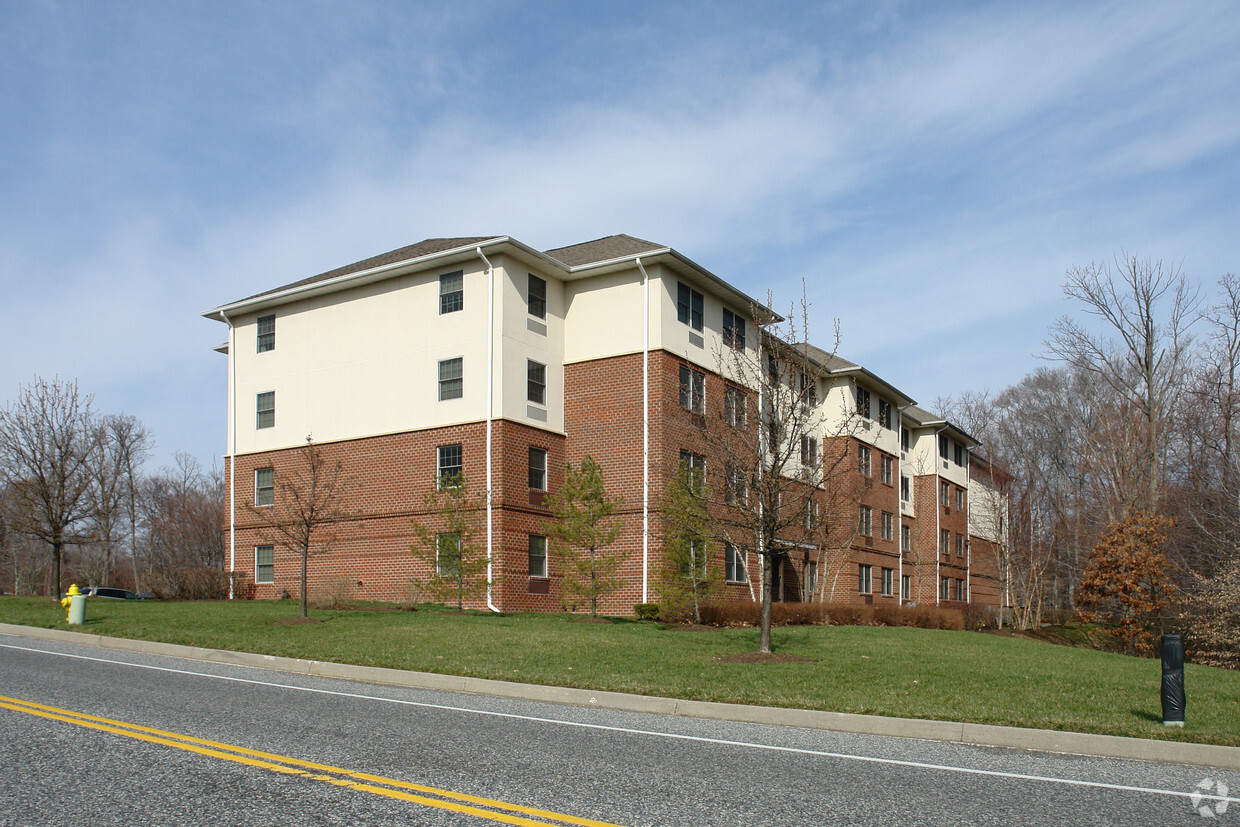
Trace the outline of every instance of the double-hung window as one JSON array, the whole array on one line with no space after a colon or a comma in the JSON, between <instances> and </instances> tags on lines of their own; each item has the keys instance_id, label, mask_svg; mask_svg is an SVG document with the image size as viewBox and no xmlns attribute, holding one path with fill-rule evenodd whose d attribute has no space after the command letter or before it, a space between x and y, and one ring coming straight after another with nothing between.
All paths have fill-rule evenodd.
<instances>
[{"instance_id":1,"label":"double-hung window","mask_svg":"<svg viewBox=\"0 0 1240 827\"><path fill-rule=\"evenodd\" d=\"M892 429L892 411L891 404L886 400L880 398L878 406L878 417L880 425L886 429Z\"/></svg>"},{"instance_id":2,"label":"double-hung window","mask_svg":"<svg viewBox=\"0 0 1240 827\"><path fill-rule=\"evenodd\" d=\"M704 326L703 319L704 298L702 293L693 289L682 282L678 282L677 307L678 321L688 325L694 330L701 332Z\"/></svg>"},{"instance_id":3,"label":"double-hung window","mask_svg":"<svg viewBox=\"0 0 1240 827\"><path fill-rule=\"evenodd\" d=\"M541 319L546 319L547 284L545 280L532 274L527 274L527 311L529 315Z\"/></svg>"},{"instance_id":4,"label":"double-hung window","mask_svg":"<svg viewBox=\"0 0 1240 827\"><path fill-rule=\"evenodd\" d=\"M463 271L456 271L439 276L439 292L440 300L439 311L441 315L463 310Z\"/></svg>"},{"instance_id":5,"label":"double-hung window","mask_svg":"<svg viewBox=\"0 0 1240 827\"><path fill-rule=\"evenodd\" d=\"M679 455L680 463L685 469L691 492L700 495L704 492L705 482L705 456L687 451L681 450Z\"/></svg>"},{"instance_id":6,"label":"double-hung window","mask_svg":"<svg viewBox=\"0 0 1240 827\"><path fill-rule=\"evenodd\" d=\"M746 408L747 404L745 393L740 389L729 385L724 392L724 408L725 420L730 427L745 427L747 414Z\"/></svg>"},{"instance_id":7,"label":"double-hung window","mask_svg":"<svg viewBox=\"0 0 1240 827\"><path fill-rule=\"evenodd\" d=\"M725 474L725 502L730 505L746 505L748 501L748 488L744 470L736 465L728 465Z\"/></svg>"},{"instance_id":8,"label":"double-hung window","mask_svg":"<svg viewBox=\"0 0 1240 827\"><path fill-rule=\"evenodd\" d=\"M802 466L809 468L817 466L818 462L818 440L816 437L803 435L801 438L800 455L800 459Z\"/></svg>"},{"instance_id":9,"label":"double-hung window","mask_svg":"<svg viewBox=\"0 0 1240 827\"><path fill-rule=\"evenodd\" d=\"M859 564L859 594L872 594L872 566L867 564Z\"/></svg>"},{"instance_id":10,"label":"double-hung window","mask_svg":"<svg viewBox=\"0 0 1240 827\"><path fill-rule=\"evenodd\" d=\"M725 543L725 582L742 582L746 579L744 557L744 552L731 543Z\"/></svg>"},{"instance_id":11,"label":"double-hung window","mask_svg":"<svg viewBox=\"0 0 1240 827\"><path fill-rule=\"evenodd\" d=\"M722 310L723 316L722 339L724 346L739 350L744 350L746 343L746 323L743 317L726 308Z\"/></svg>"},{"instance_id":12,"label":"double-hung window","mask_svg":"<svg viewBox=\"0 0 1240 827\"><path fill-rule=\"evenodd\" d=\"M255 470L255 506L269 506L274 504L274 468L268 467Z\"/></svg>"},{"instance_id":13,"label":"double-hung window","mask_svg":"<svg viewBox=\"0 0 1240 827\"><path fill-rule=\"evenodd\" d=\"M950 492L951 488L949 483L945 481L941 481L941 504L946 507L950 507L951 503Z\"/></svg>"},{"instance_id":14,"label":"double-hung window","mask_svg":"<svg viewBox=\"0 0 1240 827\"><path fill-rule=\"evenodd\" d=\"M869 446L863 445L858 445L858 465L859 471L863 477L870 477L872 468L871 461L871 450Z\"/></svg>"},{"instance_id":15,"label":"double-hung window","mask_svg":"<svg viewBox=\"0 0 1240 827\"><path fill-rule=\"evenodd\" d=\"M547 536L531 534L529 538L528 550L529 572L529 578L544 578L548 576L547 559Z\"/></svg>"},{"instance_id":16,"label":"double-hung window","mask_svg":"<svg viewBox=\"0 0 1240 827\"><path fill-rule=\"evenodd\" d=\"M907 525L901 525L901 549L906 552L911 551L911 526Z\"/></svg>"},{"instance_id":17,"label":"double-hung window","mask_svg":"<svg viewBox=\"0 0 1240 827\"><path fill-rule=\"evenodd\" d=\"M901 427L901 450L906 451L910 450L911 436L909 429Z\"/></svg>"},{"instance_id":18,"label":"double-hung window","mask_svg":"<svg viewBox=\"0 0 1240 827\"><path fill-rule=\"evenodd\" d=\"M527 359L527 400L538 405L546 405L546 365Z\"/></svg>"},{"instance_id":19,"label":"double-hung window","mask_svg":"<svg viewBox=\"0 0 1240 827\"><path fill-rule=\"evenodd\" d=\"M872 507L863 505L859 507L859 518L858 531L860 535L868 537L872 536Z\"/></svg>"},{"instance_id":20,"label":"double-hung window","mask_svg":"<svg viewBox=\"0 0 1240 827\"><path fill-rule=\"evenodd\" d=\"M275 391L264 392L258 393L256 399L256 428L260 429L273 428L275 424Z\"/></svg>"},{"instance_id":21,"label":"double-hung window","mask_svg":"<svg viewBox=\"0 0 1240 827\"><path fill-rule=\"evenodd\" d=\"M541 491L547 491L547 463L548 453L546 449L535 447L529 447L529 473L528 477L529 487L534 490Z\"/></svg>"},{"instance_id":22,"label":"double-hung window","mask_svg":"<svg viewBox=\"0 0 1240 827\"><path fill-rule=\"evenodd\" d=\"M892 596L893 592L893 569L885 567L881 569L881 594L884 596Z\"/></svg>"},{"instance_id":23,"label":"double-hung window","mask_svg":"<svg viewBox=\"0 0 1240 827\"><path fill-rule=\"evenodd\" d=\"M871 394L867 389L861 388L857 388L856 394L857 408L857 415L868 419L871 415Z\"/></svg>"},{"instance_id":24,"label":"double-hung window","mask_svg":"<svg viewBox=\"0 0 1240 827\"><path fill-rule=\"evenodd\" d=\"M881 457L881 481L887 485L892 485L893 481L893 459L888 456Z\"/></svg>"},{"instance_id":25,"label":"double-hung window","mask_svg":"<svg viewBox=\"0 0 1240 827\"><path fill-rule=\"evenodd\" d=\"M275 350L275 314L257 317L257 352L261 353Z\"/></svg>"},{"instance_id":26,"label":"double-hung window","mask_svg":"<svg viewBox=\"0 0 1240 827\"><path fill-rule=\"evenodd\" d=\"M909 477L901 475L900 496L902 502L907 503L911 501L911 481Z\"/></svg>"},{"instance_id":27,"label":"double-hung window","mask_svg":"<svg viewBox=\"0 0 1240 827\"><path fill-rule=\"evenodd\" d=\"M687 365L681 364L679 370L679 398L681 406L696 413L704 413L705 408L704 397L704 374L691 368Z\"/></svg>"},{"instance_id":28,"label":"double-hung window","mask_svg":"<svg viewBox=\"0 0 1240 827\"><path fill-rule=\"evenodd\" d=\"M906 601L911 599L911 575L901 575L901 598Z\"/></svg>"},{"instance_id":29,"label":"double-hung window","mask_svg":"<svg viewBox=\"0 0 1240 827\"><path fill-rule=\"evenodd\" d=\"M955 549L957 557L963 557L965 552L965 539L963 534L957 533L955 536Z\"/></svg>"},{"instance_id":30,"label":"double-hung window","mask_svg":"<svg viewBox=\"0 0 1240 827\"><path fill-rule=\"evenodd\" d=\"M274 583L274 545L260 545L255 547L255 583Z\"/></svg>"},{"instance_id":31,"label":"double-hung window","mask_svg":"<svg viewBox=\"0 0 1240 827\"><path fill-rule=\"evenodd\" d=\"M940 577L940 601L948 601L950 598L949 592L951 579L947 577Z\"/></svg>"},{"instance_id":32,"label":"double-hung window","mask_svg":"<svg viewBox=\"0 0 1240 827\"><path fill-rule=\"evenodd\" d=\"M463 397L463 357L457 357L452 359L442 360L438 362L438 397L440 401L459 399Z\"/></svg>"},{"instance_id":33,"label":"double-hung window","mask_svg":"<svg viewBox=\"0 0 1240 827\"><path fill-rule=\"evenodd\" d=\"M892 512L882 512L881 529L881 536L883 540L889 541L893 539L894 516Z\"/></svg>"},{"instance_id":34,"label":"double-hung window","mask_svg":"<svg viewBox=\"0 0 1240 827\"><path fill-rule=\"evenodd\" d=\"M950 457L950 441L947 436L941 434L939 437L939 451L940 457L944 460L948 460Z\"/></svg>"},{"instance_id":35,"label":"double-hung window","mask_svg":"<svg viewBox=\"0 0 1240 827\"><path fill-rule=\"evenodd\" d=\"M437 446L437 479L439 487L443 487L463 474L463 452L461 443Z\"/></svg>"},{"instance_id":36,"label":"double-hung window","mask_svg":"<svg viewBox=\"0 0 1240 827\"><path fill-rule=\"evenodd\" d=\"M949 555L951 550L951 534L949 530L945 529L941 529L940 536L940 552L944 555Z\"/></svg>"},{"instance_id":37,"label":"double-hung window","mask_svg":"<svg viewBox=\"0 0 1240 827\"><path fill-rule=\"evenodd\" d=\"M955 493L956 507L960 510L964 509L964 488L956 488Z\"/></svg>"},{"instance_id":38,"label":"double-hung window","mask_svg":"<svg viewBox=\"0 0 1240 827\"><path fill-rule=\"evenodd\" d=\"M461 560L462 554L461 535L456 532L445 532L437 535L437 573L440 578L450 578L457 577L461 572Z\"/></svg>"}]
</instances>

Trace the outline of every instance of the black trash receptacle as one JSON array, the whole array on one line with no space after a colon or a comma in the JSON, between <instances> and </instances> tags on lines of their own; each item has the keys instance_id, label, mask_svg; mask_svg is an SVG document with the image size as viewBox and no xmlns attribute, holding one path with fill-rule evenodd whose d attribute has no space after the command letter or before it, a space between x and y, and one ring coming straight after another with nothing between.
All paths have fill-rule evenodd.
<instances>
[{"instance_id":1,"label":"black trash receptacle","mask_svg":"<svg viewBox=\"0 0 1240 827\"><path fill-rule=\"evenodd\" d=\"M1186 700L1184 682L1184 653L1183 638L1181 634L1164 634L1161 639L1162 665L1162 701L1163 721L1166 726L1184 726Z\"/></svg>"}]
</instances>

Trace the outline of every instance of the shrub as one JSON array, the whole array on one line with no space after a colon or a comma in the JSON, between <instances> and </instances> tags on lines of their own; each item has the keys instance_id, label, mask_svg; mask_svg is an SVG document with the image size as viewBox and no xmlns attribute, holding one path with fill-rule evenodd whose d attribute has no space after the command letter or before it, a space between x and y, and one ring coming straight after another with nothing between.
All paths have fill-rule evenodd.
<instances>
[{"instance_id":1,"label":"shrub","mask_svg":"<svg viewBox=\"0 0 1240 827\"><path fill-rule=\"evenodd\" d=\"M328 581L317 587L309 594L309 605L319 609L339 609L348 606L355 598L355 585L356 581L350 578L345 578Z\"/></svg>"},{"instance_id":2,"label":"shrub","mask_svg":"<svg viewBox=\"0 0 1240 827\"><path fill-rule=\"evenodd\" d=\"M969 603L961 607L964 627L969 630L979 630L997 627L997 611L991 607L974 603Z\"/></svg>"},{"instance_id":3,"label":"shrub","mask_svg":"<svg viewBox=\"0 0 1240 827\"><path fill-rule=\"evenodd\" d=\"M721 627L748 627L757 626L760 620L761 604L754 601L710 601L701 606L702 624Z\"/></svg>"},{"instance_id":4,"label":"shrub","mask_svg":"<svg viewBox=\"0 0 1240 827\"><path fill-rule=\"evenodd\" d=\"M821 603L791 602L772 603L772 625L778 626L795 625L825 625L829 623L827 606Z\"/></svg>"},{"instance_id":5,"label":"shrub","mask_svg":"<svg viewBox=\"0 0 1240 827\"><path fill-rule=\"evenodd\" d=\"M833 603L826 610L831 625L846 626L864 626L875 625L875 618L873 606L858 605L846 603Z\"/></svg>"},{"instance_id":6,"label":"shrub","mask_svg":"<svg viewBox=\"0 0 1240 827\"><path fill-rule=\"evenodd\" d=\"M659 620L660 614L660 608L658 604L654 603L639 603L634 606L634 612L638 619L645 620L655 621Z\"/></svg>"}]
</instances>

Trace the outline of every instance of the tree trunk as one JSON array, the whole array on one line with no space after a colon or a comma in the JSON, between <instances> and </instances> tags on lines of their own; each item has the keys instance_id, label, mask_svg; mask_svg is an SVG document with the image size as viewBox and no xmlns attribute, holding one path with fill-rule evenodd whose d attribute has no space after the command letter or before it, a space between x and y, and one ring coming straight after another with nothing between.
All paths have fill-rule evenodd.
<instances>
[{"instance_id":1,"label":"tree trunk","mask_svg":"<svg viewBox=\"0 0 1240 827\"><path fill-rule=\"evenodd\" d=\"M301 581L300 608L300 617L304 618L308 617L307 604L307 567L309 552L308 548L303 550L301 557L301 573L300 577Z\"/></svg>"},{"instance_id":2,"label":"tree trunk","mask_svg":"<svg viewBox=\"0 0 1240 827\"><path fill-rule=\"evenodd\" d=\"M771 653L771 622L773 582L771 553L762 553L762 570L763 574L762 603L760 626L760 640L759 653Z\"/></svg>"}]
</instances>

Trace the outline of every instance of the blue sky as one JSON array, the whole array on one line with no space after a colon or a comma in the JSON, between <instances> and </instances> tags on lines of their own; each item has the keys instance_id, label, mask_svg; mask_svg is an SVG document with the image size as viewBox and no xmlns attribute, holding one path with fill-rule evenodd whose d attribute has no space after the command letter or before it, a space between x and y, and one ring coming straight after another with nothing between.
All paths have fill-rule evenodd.
<instances>
[{"instance_id":1,"label":"blue sky","mask_svg":"<svg viewBox=\"0 0 1240 827\"><path fill-rule=\"evenodd\" d=\"M224 451L225 358L210 351L227 333L197 314L222 303L429 237L507 234L543 250L621 232L667 244L749 293L786 307L807 283L815 339L829 347L833 318L841 320L841 355L862 363L923 403L965 390L1002 389L1036 366L1049 323L1069 309L1060 292L1065 269L1127 252L1173 261L1205 285L1240 266L1240 8L1224 2L855 3L513 2L8 2L0 4L0 314L0 403L36 376L76 378L100 411L133 413L155 433L157 465L186 450L208 466Z\"/></svg>"}]
</instances>

